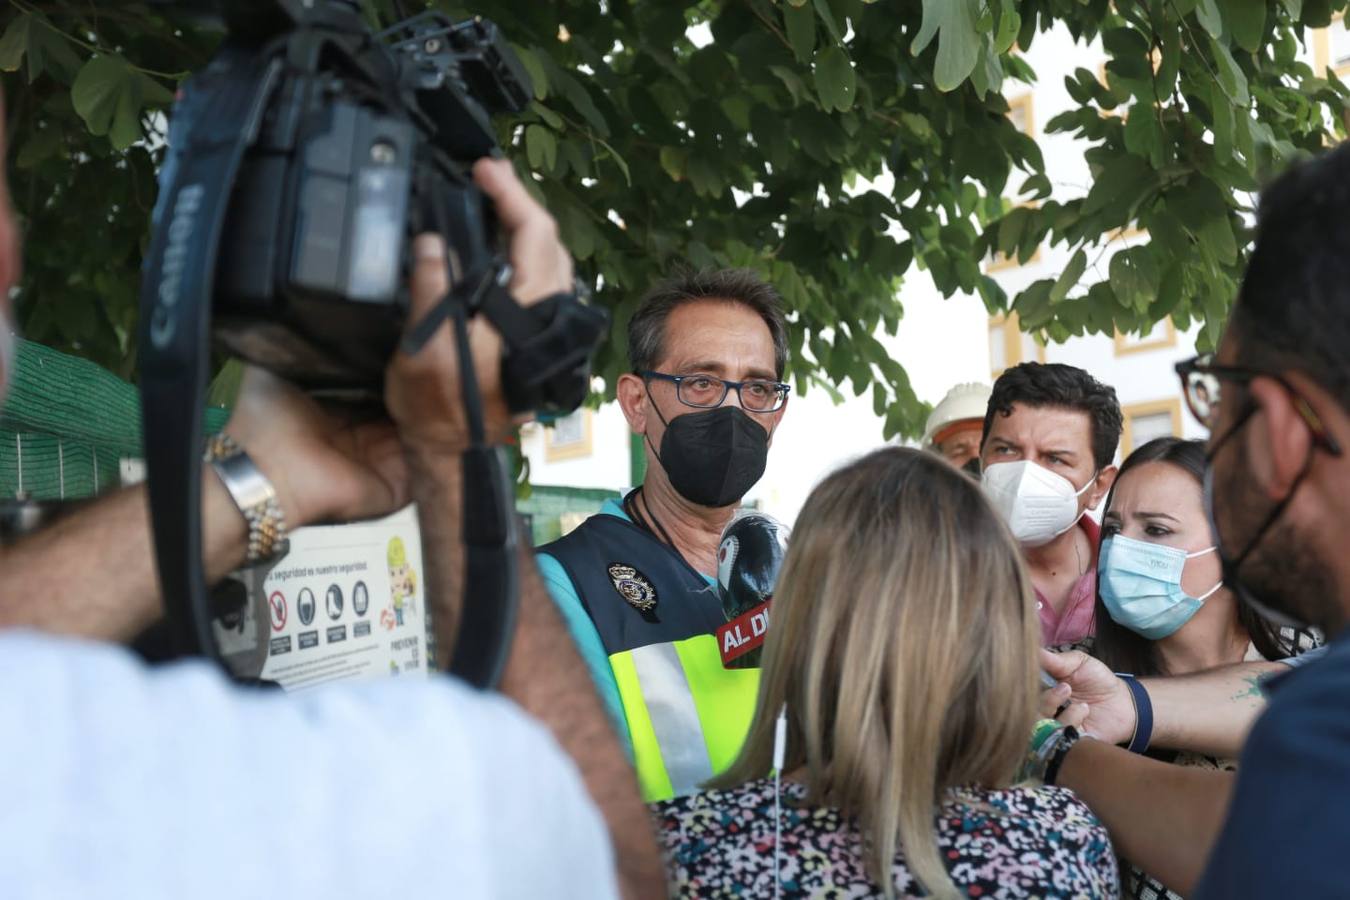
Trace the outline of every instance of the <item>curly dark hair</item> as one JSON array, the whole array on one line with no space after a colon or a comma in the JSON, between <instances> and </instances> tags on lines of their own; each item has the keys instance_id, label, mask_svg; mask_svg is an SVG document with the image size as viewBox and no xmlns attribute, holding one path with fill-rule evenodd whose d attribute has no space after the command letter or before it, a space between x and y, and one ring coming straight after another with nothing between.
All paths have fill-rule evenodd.
<instances>
[{"instance_id":1,"label":"curly dark hair","mask_svg":"<svg viewBox=\"0 0 1350 900\"><path fill-rule=\"evenodd\" d=\"M1091 419L1091 445L1096 467L1099 471L1110 465L1115 456L1123 426L1121 409L1114 389L1100 382L1087 372L1077 367L1056 363L1046 364L1027 362L1007 369L994 384L984 420L982 446L988 438L995 415L1010 416L1015 402L1032 408L1057 407L1086 412Z\"/></svg>"}]
</instances>

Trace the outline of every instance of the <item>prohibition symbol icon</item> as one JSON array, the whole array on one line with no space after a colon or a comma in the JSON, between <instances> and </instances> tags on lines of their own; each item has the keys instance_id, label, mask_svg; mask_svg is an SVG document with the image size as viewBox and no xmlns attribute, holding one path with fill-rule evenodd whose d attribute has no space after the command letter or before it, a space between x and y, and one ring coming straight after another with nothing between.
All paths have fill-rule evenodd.
<instances>
[{"instance_id":1,"label":"prohibition symbol icon","mask_svg":"<svg viewBox=\"0 0 1350 900\"><path fill-rule=\"evenodd\" d=\"M280 632L285 626L287 619L287 605L283 594L279 591L274 591L268 598L271 622L273 631Z\"/></svg>"}]
</instances>

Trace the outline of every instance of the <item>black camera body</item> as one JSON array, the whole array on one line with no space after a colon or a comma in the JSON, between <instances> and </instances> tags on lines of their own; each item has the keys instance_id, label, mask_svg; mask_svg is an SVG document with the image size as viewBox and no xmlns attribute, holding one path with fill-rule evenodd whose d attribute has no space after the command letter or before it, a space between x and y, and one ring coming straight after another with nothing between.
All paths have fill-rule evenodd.
<instances>
[{"instance_id":1,"label":"black camera body","mask_svg":"<svg viewBox=\"0 0 1350 900\"><path fill-rule=\"evenodd\" d=\"M317 393L377 393L386 367L406 323L411 239L420 230L444 230L455 281L485 268L495 251L495 225L490 208L468 175L472 161L497 150L488 114L521 110L531 96L528 78L492 23L477 19L455 25L439 14L427 13L374 38L354 4L330 0L307 7L278 3L232 4L230 46L188 85L175 110L170 132L170 167L215 110L218 85L276 57L278 40L286 40L283 74L271 90L239 168L219 244L212 313L212 334L226 352L263 366ZM179 194L172 209L165 209L172 241L175 222L191 216L199 195L213 188L203 184L197 193ZM266 27L290 26L274 34L261 28Z\"/></svg>"},{"instance_id":2,"label":"black camera body","mask_svg":"<svg viewBox=\"0 0 1350 900\"><path fill-rule=\"evenodd\" d=\"M498 252L493 211L470 177L473 161L497 151L489 114L522 109L532 96L527 75L492 23L478 19L457 23L429 11L375 34L353 0L197 0L195 11L225 22L229 35L215 58L184 85L173 113L141 292L141 384L149 496L158 566L173 643L180 653L222 657L211 630L220 613L208 600L202 563L201 482L202 405L213 343L322 396L379 401L385 368L397 349L414 354L447 320L456 333L471 445L462 458L467 579L480 599L464 607L451 670L480 687L496 682L513 632L518 581L512 483L499 448L488 445L468 340L467 318L482 313L503 336L502 386L513 411L571 412L589 391L590 359L606 331L608 316L565 291L525 308L509 294L510 267ZM444 239L451 289L420 322L408 323L412 239L422 231L437 231Z\"/></svg>"}]
</instances>

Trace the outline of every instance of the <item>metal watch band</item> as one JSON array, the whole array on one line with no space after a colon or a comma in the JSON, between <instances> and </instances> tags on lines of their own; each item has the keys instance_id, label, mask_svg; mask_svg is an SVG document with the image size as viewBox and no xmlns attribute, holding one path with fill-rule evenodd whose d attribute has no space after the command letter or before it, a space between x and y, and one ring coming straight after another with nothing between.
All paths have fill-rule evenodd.
<instances>
[{"instance_id":1,"label":"metal watch band","mask_svg":"<svg viewBox=\"0 0 1350 900\"><path fill-rule=\"evenodd\" d=\"M272 485L238 444L226 435L219 434L209 439L204 460L209 462L248 524L246 566L276 562L288 552L289 543L284 515Z\"/></svg>"}]
</instances>

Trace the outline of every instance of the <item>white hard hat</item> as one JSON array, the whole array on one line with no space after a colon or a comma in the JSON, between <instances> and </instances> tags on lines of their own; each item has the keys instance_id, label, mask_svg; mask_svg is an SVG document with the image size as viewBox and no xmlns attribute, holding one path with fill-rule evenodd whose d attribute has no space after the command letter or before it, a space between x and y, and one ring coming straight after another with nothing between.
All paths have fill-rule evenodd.
<instances>
[{"instance_id":1,"label":"white hard hat","mask_svg":"<svg viewBox=\"0 0 1350 900\"><path fill-rule=\"evenodd\" d=\"M926 449L933 449L935 437L948 426L958 422L969 420L978 420L982 422L985 417L991 391L990 387L982 383L965 383L954 386L937 405L928 418L922 440L922 446Z\"/></svg>"}]
</instances>

